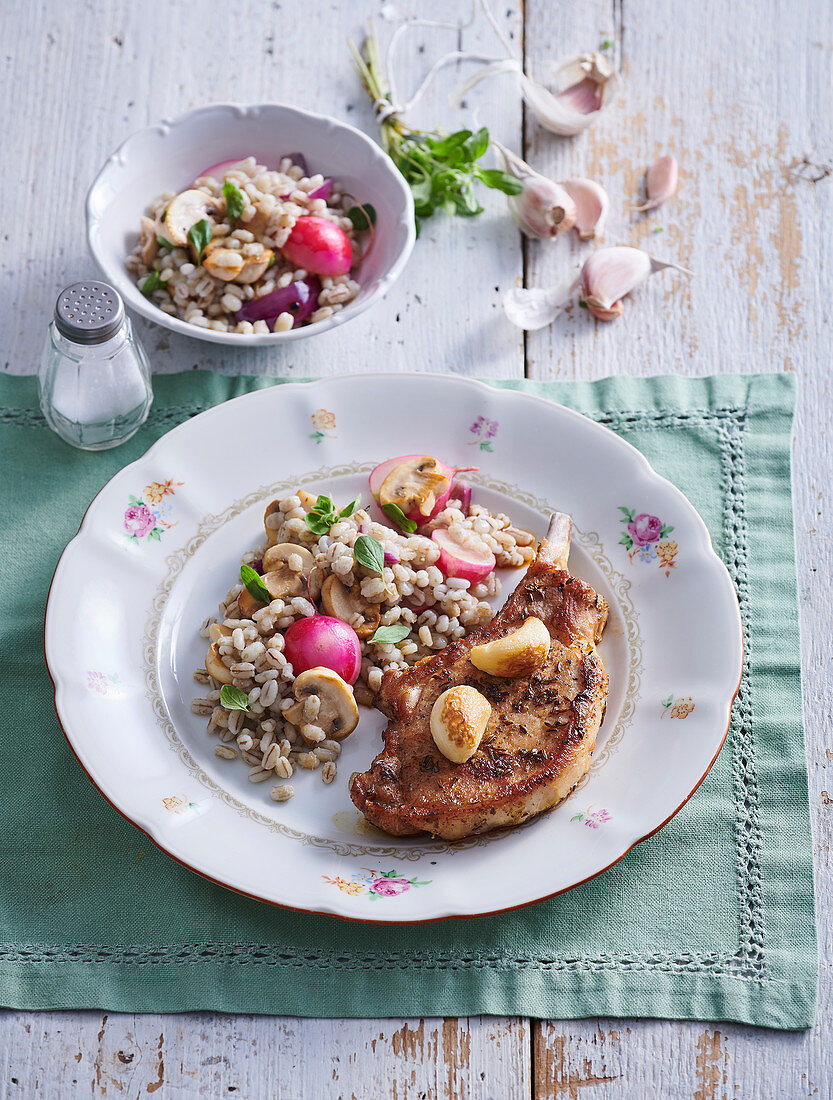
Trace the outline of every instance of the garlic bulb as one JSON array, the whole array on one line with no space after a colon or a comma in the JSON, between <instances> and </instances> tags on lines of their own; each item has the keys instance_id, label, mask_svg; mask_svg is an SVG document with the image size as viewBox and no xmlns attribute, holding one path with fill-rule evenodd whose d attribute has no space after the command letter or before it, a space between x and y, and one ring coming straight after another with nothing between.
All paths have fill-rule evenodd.
<instances>
[{"instance_id":1,"label":"garlic bulb","mask_svg":"<svg viewBox=\"0 0 833 1100\"><path fill-rule=\"evenodd\" d=\"M589 240L603 233L609 206L609 200L606 191L595 181L583 178L564 181L561 185L574 201L577 209L575 224L580 239Z\"/></svg>"},{"instance_id":2,"label":"garlic bulb","mask_svg":"<svg viewBox=\"0 0 833 1100\"><path fill-rule=\"evenodd\" d=\"M677 189L678 181L678 165L676 159L671 155L667 155L656 161L648 170L646 176L646 187L647 201L643 204L636 207L636 211L642 212L654 209L669 198L673 196Z\"/></svg>"},{"instance_id":3,"label":"garlic bulb","mask_svg":"<svg viewBox=\"0 0 833 1100\"><path fill-rule=\"evenodd\" d=\"M622 299L653 273L670 267L688 275L692 272L674 263L659 261L638 249L624 245L597 250L585 262L578 277L562 288L552 289L532 289L514 288L504 296L504 308L508 318L512 323L527 330L539 329L553 322L577 289L590 314L600 320L609 321L622 315L624 309Z\"/></svg>"},{"instance_id":4,"label":"garlic bulb","mask_svg":"<svg viewBox=\"0 0 833 1100\"><path fill-rule=\"evenodd\" d=\"M494 140L492 143L501 155L506 170L522 182L523 190L519 195L508 196L508 206L520 228L527 236L543 239L552 238L572 228L576 221L578 211L576 203L565 188L538 173L519 157Z\"/></svg>"},{"instance_id":5,"label":"garlic bulb","mask_svg":"<svg viewBox=\"0 0 833 1100\"><path fill-rule=\"evenodd\" d=\"M551 132L564 136L574 136L587 128L615 101L620 79L606 58L598 53L585 53L570 59L556 70L556 80L561 89L554 93L525 74L519 60L508 58L488 64L462 83L450 98L453 106L459 107L468 92L479 83L495 75L510 73L515 75L523 98L541 125Z\"/></svg>"}]
</instances>

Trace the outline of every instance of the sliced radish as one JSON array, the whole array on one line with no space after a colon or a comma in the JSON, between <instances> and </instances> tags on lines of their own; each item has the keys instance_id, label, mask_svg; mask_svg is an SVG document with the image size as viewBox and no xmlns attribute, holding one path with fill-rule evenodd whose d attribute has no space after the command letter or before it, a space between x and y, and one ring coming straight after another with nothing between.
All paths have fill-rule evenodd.
<instances>
[{"instance_id":1,"label":"sliced radish","mask_svg":"<svg viewBox=\"0 0 833 1100\"><path fill-rule=\"evenodd\" d=\"M485 580L496 566L495 556L486 544L468 529L464 530L460 524L454 524L450 527L436 529L431 537L440 547L440 556L436 564L444 576L467 580L473 585ZM459 534L454 528L460 528Z\"/></svg>"},{"instance_id":2,"label":"sliced radish","mask_svg":"<svg viewBox=\"0 0 833 1100\"><path fill-rule=\"evenodd\" d=\"M222 161L212 165L197 173L194 180L204 177L210 176L221 181L225 178L225 174L234 166L239 164L245 157L241 157Z\"/></svg>"},{"instance_id":3,"label":"sliced radish","mask_svg":"<svg viewBox=\"0 0 833 1100\"><path fill-rule=\"evenodd\" d=\"M435 494L435 502L427 516L417 506L408 513L407 517L419 525L423 525L436 516L446 507L449 499L453 495L459 495L461 489L469 488L453 484L453 480L456 474L464 470L476 470L476 467L452 467L435 457L436 468L448 481L447 487L442 491ZM371 472L369 479L369 488L374 499L379 502L382 485L392 472L399 467L431 456L415 454L397 456L380 464ZM468 489L469 502L471 489Z\"/></svg>"}]
</instances>

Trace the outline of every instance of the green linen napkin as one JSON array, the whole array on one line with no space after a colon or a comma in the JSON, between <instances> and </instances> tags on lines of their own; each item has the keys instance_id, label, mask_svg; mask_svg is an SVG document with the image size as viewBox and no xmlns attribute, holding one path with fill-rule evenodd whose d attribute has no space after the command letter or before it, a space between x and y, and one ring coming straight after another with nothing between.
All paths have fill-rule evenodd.
<instances>
[{"instance_id":1,"label":"green linen napkin","mask_svg":"<svg viewBox=\"0 0 833 1100\"><path fill-rule=\"evenodd\" d=\"M42 649L42 623L49 582L63 546L73 537L88 503L105 482L175 424L209 406L274 381L193 373L155 378L156 401L148 422L135 439L116 450L92 455L70 449L48 430L38 410L34 380L0 377L0 498L5 550L0 558L3 766L0 770L0 1004L20 1009L91 1008L127 1011L220 1010L322 1016L519 1014L544 1017L639 1016L733 1020L782 1028L807 1028L815 1017L817 973L811 844L802 721L789 455L795 387L791 374L703 378L606 379L595 383L498 382L553 398L607 424L643 451L656 469L677 484L699 509L737 584L745 626L747 667L726 747L702 787L671 823L600 877L557 898L502 916L407 927L374 926L288 912L238 896L179 866L111 808L78 767L57 725Z\"/></svg>"}]
</instances>

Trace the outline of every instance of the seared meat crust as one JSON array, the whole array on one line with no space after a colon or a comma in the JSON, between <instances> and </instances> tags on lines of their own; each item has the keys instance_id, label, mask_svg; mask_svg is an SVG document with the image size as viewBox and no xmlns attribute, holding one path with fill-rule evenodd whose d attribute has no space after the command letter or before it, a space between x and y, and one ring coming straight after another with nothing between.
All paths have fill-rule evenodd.
<instances>
[{"instance_id":1,"label":"seared meat crust","mask_svg":"<svg viewBox=\"0 0 833 1100\"><path fill-rule=\"evenodd\" d=\"M396 836L428 833L452 840L519 823L561 802L587 771L607 699L608 677L595 648L607 621L607 603L590 586L544 558L543 550L493 622L406 670L386 672L375 704L391 719L383 735L385 747L368 770L353 777L350 798L374 825ZM478 751L466 763L454 764L439 752L430 733L429 720L434 702L443 691L456 684L471 684L489 700L493 710ZM547 626L553 641L546 662L529 677L508 680L479 671L468 658L472 647L514 631L530 616L538 616Z\"/></svg>"}]
</instances>

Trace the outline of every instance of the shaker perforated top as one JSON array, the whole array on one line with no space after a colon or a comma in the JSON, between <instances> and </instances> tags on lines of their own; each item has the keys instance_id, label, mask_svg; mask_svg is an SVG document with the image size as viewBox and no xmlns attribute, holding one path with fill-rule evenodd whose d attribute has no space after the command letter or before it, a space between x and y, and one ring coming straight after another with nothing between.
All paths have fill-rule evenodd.
<instances>
[{"instance_id":1,"label":"shaker perforated top","mask_svg":"<svg viewBox=\"0 0 833 1100\"><path fill-rule=\"evenodd\" d=\"M107 283L94 280L86 280L71 285L61 292L57 300L54 313L56 326L61 334L75 343L94 344L108 340L118 331L125 319L124 307L118 292Z\"/></svg>"}]
</instances>

